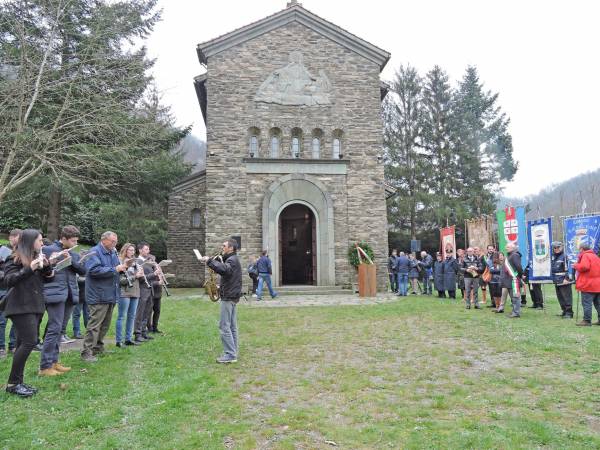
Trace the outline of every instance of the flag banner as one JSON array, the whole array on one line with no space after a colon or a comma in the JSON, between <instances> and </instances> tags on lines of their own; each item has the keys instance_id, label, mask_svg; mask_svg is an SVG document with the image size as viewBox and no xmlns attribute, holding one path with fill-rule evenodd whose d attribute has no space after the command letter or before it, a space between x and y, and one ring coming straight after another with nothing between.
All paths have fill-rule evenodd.
<instances>
[{"instance_id":1,"label":"flag banner","mask_svg":"<svg viewBox=\"0 0 600 450\"><path fill-rule=\"evenodd\" d=\"M586 243L598 253L600 246L600 215L591 215L589 216L564 218L565 244L565 250L569 263L570 268L577 260L577 256L579 252L579 247L582 243Z\"/></svg>"},{"instance_id":2,"label":"flag banner","mask_svg":"<svg viewBox=\"0 0 600 450\"><path fill-rule=\"evenodd\" d=\"M514 243L518 245L521 256L523 270L527 265L528 261L527 240L527 229L525 215L525 207L515 207L509 206L504 209L498 210L496 215L498 223L498 249L506 255L506 245L510 242Z\"/></svg>"},{"instance_id":3,"label":"flag banner","mask_svg":"<svg viewBox=\"0 0 600 450\"><path fill-rule=\"evenodd\" d=\"M551 218L527 221L529 256L530 265L529 278L530 281L552 281L551 264L551 254L552 220Z\"/></svg>"},{"instance_id":4,"label":"flag banner","mask_svg":"<svg viewBox=\"0 0 600 450\"><path fill-rule=\"evenodd\" d=\"M489 216L484 216L466 221L467 234L468 238L468 247L478 247L484 251L488 245L493 244L492 232L493 222L493 218Z\"/></svg>"},{"instance_id":5,"label":"flag banner","mask_svg":"<svg viewBox=\"0 0 600 450\"><path fill-rule=\"evenodd\" d=\"M450 247L453 251L453 256L455 256L455 226L451 226L440 229L440 239L441 249L442 255L445 260L446 257L446 250Z\"/></svg>"}]
</instances>

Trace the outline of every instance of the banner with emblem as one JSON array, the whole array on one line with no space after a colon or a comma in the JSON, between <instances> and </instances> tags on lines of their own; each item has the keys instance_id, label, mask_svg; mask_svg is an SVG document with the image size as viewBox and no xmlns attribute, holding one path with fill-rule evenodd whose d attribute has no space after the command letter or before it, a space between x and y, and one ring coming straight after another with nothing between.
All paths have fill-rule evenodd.
<instances>
[{"instance_id":1,"label":"banner with emblem","mask_svg":"<svg viewBox=\"0 0 600 450\"><path fill-rule=\"evenodd\" d=\"M527 222L530 269L529 274L529 281L552 281L551 264L551 260L552 218L546 218Z\"/></svg>"},{"instance_id":2,"label":"banner with emblem","mask_svg":"<svg viewBox=\"0 0 600 450\"><path fill-rule=\"evenodd\" d=\"M466 223L468 247L479 247L485 254L485 250L488 245L493 245L493 217L489 216L482 216L477 218L466 220Z\"/></svg>"},{"instance_id":3,"label":"banner with emblem","mask_svg":"<svg viewBox=\"0 0 600 450\"><path fill-rule=\"evenodd\" d=\"M523 269L527 266L528 261L527 240L527 229L525 213L525 208L521 206L517 207L508 206L504 209L498 210L496 214L498 225L498 249L506 255L506 245L511 242L519 246L519 250L521 254L522 265Z\"/></svg>"},{"instance_id":4,"label":"banner with emblem","mask_svg":"<svg viewBox=\"0 0 600 450\"><path fill-rule=\"evenodd\" d=\"M581 243L586 243L598 253L600 246L600 215L588 215L590 216L568 217L564 219L565 246L565 250L570 266L577 261L577 257L579 253L579 247Z\"/></svg>"},{"instance_id":5,"label":"banner with emblem","mask_svg":"<svg viewBox=\"0 0 600 450\"><path fill-rule=\"evenodd\" d=\"M451 226L440 229L440 242L442 255L445 260L446 256L446 249L451 248L453 252L452 256L455 256L455 226Z\"/></svg>"}]
</instances>

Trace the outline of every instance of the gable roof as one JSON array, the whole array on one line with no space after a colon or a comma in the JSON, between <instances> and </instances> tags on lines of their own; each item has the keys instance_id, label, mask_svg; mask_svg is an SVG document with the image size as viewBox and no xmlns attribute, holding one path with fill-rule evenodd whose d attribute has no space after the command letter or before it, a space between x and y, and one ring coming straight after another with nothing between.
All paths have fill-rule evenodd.
<instances>
[{"instance_id":1,"label":"gable roof","mask_svg":"<svg viewBox=\"0 0 600 450\"><path fill-rule=\"evenodd\" d=\"M390 53L364 40L303 8L300 4L291 2L287 8L270 16L198 45L197 50L199 61L203 64L207 64L208 58L229 48L293 22L299 23L307 27L358 54L379 65L381 72L390 58Z\"/></svg>"}]
</instances>

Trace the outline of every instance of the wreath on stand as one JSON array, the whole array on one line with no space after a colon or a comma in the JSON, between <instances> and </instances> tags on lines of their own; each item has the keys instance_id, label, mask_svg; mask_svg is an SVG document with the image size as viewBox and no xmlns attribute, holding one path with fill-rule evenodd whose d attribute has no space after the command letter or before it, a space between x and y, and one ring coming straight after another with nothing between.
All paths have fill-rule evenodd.
<instances>
[{"instance_id":1,"label":"wreath on stand","mask_svg":"<svg viewBox=\"0 0 600 450\"><path fill-rule=\"evenodd\" d=\"M350 246L348 250L348 258L349 262L353 267L358 268L359 264L364 263L373 264L374 256L374 252L368 243L364 242L360 242Z\"/></svg>"}]
</instances>

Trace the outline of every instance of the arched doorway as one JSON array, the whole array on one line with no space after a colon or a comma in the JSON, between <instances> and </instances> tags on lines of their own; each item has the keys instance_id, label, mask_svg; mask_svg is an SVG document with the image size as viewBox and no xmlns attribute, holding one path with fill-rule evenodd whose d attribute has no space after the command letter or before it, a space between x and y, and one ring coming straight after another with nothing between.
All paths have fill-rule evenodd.
<instances>
[{"instance_id":1,"label":"arched doorway","mask_svg":"<svg viewBox=\"0 0 600 450\"><path fill-rule=\"evenodd\" d=\"M311 209L302 203L293 203L282 210L279 216L279 259L280 285L291 285L295 284L310 285L316 284L317 276L317 250L316 239L317 235L315 215Z\"/></svg>"}]
</instances>

